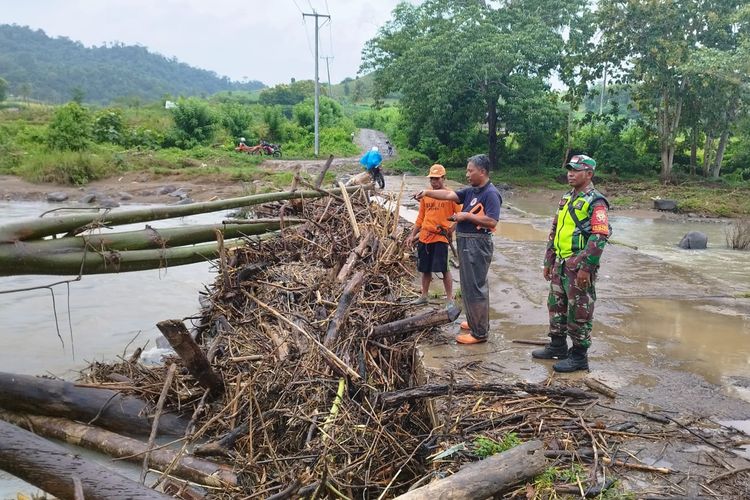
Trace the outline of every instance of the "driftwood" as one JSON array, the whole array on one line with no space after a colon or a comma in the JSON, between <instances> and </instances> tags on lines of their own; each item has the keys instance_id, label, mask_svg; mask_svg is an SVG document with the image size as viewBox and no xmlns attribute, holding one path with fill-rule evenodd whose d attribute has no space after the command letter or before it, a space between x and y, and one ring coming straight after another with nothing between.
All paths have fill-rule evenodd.
<instances>
[{"instance_id":1,"label":"driftwood","mask_svg":"<svg viewBox=\"0 0 750 500\"><path fill-rule=\"evenodd\" d=\"M322 186L325 176L331 165L334 159L333 155L329 155L329 156L322 170L319 174L314 184L314 188L319 188Z\"/></svg>"},{"instance_id":2,"label":"driftwood","mask_svg":"<svg viewBox=\"0 0 750 500\"><path fill-rule=\"evenodd\" d=\"M591 378L584 378L583 381L587 387L608 397L614 399L617 397L617 393L614 389L595 379Z\"/></svg>"},{"instance_id":3,"label":"driftwood","mask_svg":"<svg viewBox=\"0 0 750 500\"><path fill-rule=\"evenodd\" d=\"M471 500L479 498L489 498L505 491L516 485L534 477L543 471L547 466L547 461L544 456L542 441L530 441L504 452L494 455L484 460L467 465L453 475L408 492L396 498L402 500Z\"/></svg>"},{"instance_id":4,"label":"driftwood","mask_svg":"<svg viewBox=\"0 0 750 500\"><path fill-rule=\"evenodd\" d=\"M332 318L329 323L324 341L324 345L329 348L336 343L340 328L346 319L349 310L364 280L365 276L364 272L360 270L349 280L342 293L336 310Z\"/></svg>"},{"instance_id":5,"label":"driftwood","mask_svg":"<svg viewBox=\"0 0 750 500\"><path fill-rule=\"evenodd\" d=\"M36 434L104 453L114 458L139 463L147 450L147 446L144 442L95 427L60 418L18 413L0 410L0 419L26 429L31 430ZM237 478L230 467L187 455L182 455L171 470L171 475L200 484L217 487L224 485L237 485ZM161 471L166 469L175 459L178 453L169 449L156 449L150 451L149 460L150 467Z\"/></svg>"},{"instance_id":6,"label":"driftwood","mask_svg":"<svg viewBox=\"0 0 750 500\"><path fill-rule=\"evenodd\" d=\"M433 327L453 322L461 314L461 309L455 305L440 311L431 311L418 315L388 323L374 327L370 339L374 340L398 334L407 333L421 329Z\"/></svg>"},{"instance_id":7,"label":"driftwood","mask_svg":"<svg viewBox=\"0 0 750 500\"><path fill-rule=\"evenodd\" d=\"M232 449L237 439L249 433L249 422L245 422L218 440L203 444L195 448L194 454L200 456L229 456Z\"/></svg>"},{"instance_id":8,"label":"driftwood","mask_svg":"<svg viewBox=\"0 0 750 500\"><path fill-rule=\"evenodd\" d=\"M0 372L0 408L14 411L60 417L90 423L117 432L148 435L151 429L152 421L147 414L146 403L139 399L123 395L117 391L106 389L79 387L69 382ZM160 434L183 436L189 420L170 414L164 414L160 417L158 429Z\"/></svg>"},{"instance_id":9,"label":"driftwood","mask_svg":"<svg viewBox=\"0 0 750 500\"><path fill-rule=\"evenodd\" d=\"M446 395L450 393L455 395L478 392L509 394L519 392L525 392L529 394L538 394L550 396L580 399L592 399L596 397L577 388L563 388L547 387L536 384L519 382L510 384L494 383L466 383L444 384L432 384L396 391L380 393L379 400L386 407L399 405L405 402L419 399Z\"/></svg>"},{"instance_id":10,"label":"driftwood","mask_svg":"<svg viewBox=\"0 0 750 500\"><path fill-rule=\"evenodd\" d=\"M98 464L86 461L62 447L32 433L4 421L0 421L0 468L21 479L61 499L76 499L75 477L80 480L84 497L88 500L106 500L116 498L136 498L140 500L161 500L169 497L118 474Z\"/></svg>"},{"instance_id":11,"label":"driftwood","mask_svg":"<svg viewBox=\"0 0 750 500\"><path fill-rule=\"evenodd\" d=\"M201 386L214 392L219 393L223 391L223 383L220 377L215 373L203 352L193 339L181 320L166 320L158 323L157 327L165 337L183 361L188 370Z\"/></svg>"},{"instance_id":12,"label":"driftwood","mask_svg":"<svg viewBox=\"0 0 750 500\"><path fill-rule=\"evenodd\" d=\"M359 259L360 260L365 254L365 250L373 245L374 237L370 232L366 237L362 238L359 244L353 249L351 251L345 263L342 267L337 276L337 282L343 283Z\"/></svg>"}]
</instances>

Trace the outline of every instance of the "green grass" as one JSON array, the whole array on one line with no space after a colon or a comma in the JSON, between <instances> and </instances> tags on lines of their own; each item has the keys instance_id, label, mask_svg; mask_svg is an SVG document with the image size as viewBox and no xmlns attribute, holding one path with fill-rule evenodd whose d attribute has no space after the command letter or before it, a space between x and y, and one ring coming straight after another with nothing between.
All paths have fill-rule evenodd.
<instances>
[{"instance_id":1,"label":"green grass","mask_svg":"<svg viewBox=\"0 0 750 500\"><path fill-rule=\"evenodd\" d=\"M521 441L515 433L509 433L504 435L499 442L491 438L484 436L477 437L474 441L474 454L483 459L495 454L503 452L521 444Z\"/></svg>"}]
</instances>

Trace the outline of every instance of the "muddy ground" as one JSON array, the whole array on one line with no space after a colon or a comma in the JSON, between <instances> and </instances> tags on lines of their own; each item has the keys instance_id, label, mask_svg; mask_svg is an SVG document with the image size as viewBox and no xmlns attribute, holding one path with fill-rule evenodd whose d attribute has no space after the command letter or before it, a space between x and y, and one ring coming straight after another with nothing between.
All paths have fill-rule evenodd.
<instances>
[{"instance_id":1,"label":"muddy ground","mask_svg":"<svg viewBox=\"0 0 750 500\"><path fill-rule=\"evenodd\" d=\"M750 300L741 297L749 291L750 283L735 285L711 278L691 268L672 265L629 246L613 244L606 247L597 284L597 300L590 361L591 373L554 374L550 362L531 359L530 351L538 347L516 343L520 340L547 340L547 284L542 277L542 260L551 219L514 208L517 203L543 214L555 208L561 192L536 190L530 204L526 193L505 192L505 206L495 238L495 252L489 276L491 287L491 334L487 344L460 346L453 340L459 326L452 324L422 346L423 360L430 377L436 380L447 379L501 382L594 378L617 390L617 399L602 398L602 405L591 408L591 415L606 421L632 421L636 429L650 424L644 417L629 412L658 412L681 422L694 424L706 434L727 432L726 425L750 431L750 373L747 368L750 361ZM621 447L626 456L649 465L667 467L675 471L666 478L632 471L618 471L625 487L643 493L683 492L688 497L706 496L705 481L731 467L747 467L748 449L720 451L708 445L697 446L687 440L631 440ZM662 217L652 210L611 211L611 215L646 218ZM750 483L740 479L737 491L750 496ZM443 292L438 280L433 280L432 290L436 296ZM443 298L434 297L431 307L442 307ZM407 183L417 188L419 179L407 179ZM720 493L719 498L738 498ZM739 442L750 443L746 435ZM670 214L667 219L684 217ZM670 481L681 486L672 488Z\"/></svg>"},{"instance_id":2,"label":"muddy ground","mask_svg":"<svg viewBox=\"0 0 750 500\"><path fill-rule=\"evenodd\" d=\"M722 425L731 421L737 427L747 429L750 415L750 299L737 298L748 291L750 285L729 285L690 268L671 265L627 246L615 244L607 246L597 284L598 299L590 358L591 372L563 376L570 378L594 377L617 390L618 398L604 402L615 409L640 412L657 411L723 433ZM542 278L542 258L549 219L513 207L518 202L525 201L524 206L538 204L540 213L555 204L561 192L536 190L532 193L504 193L505 207L495 241L495 253L490 273L492 314L490 342L475 346L457 346L453 340L458 326L452 324L423 345L423 361L431 377L501 381L521 380L539 382L555 377L550 363L530 359L530 352L534 347L513 342L520 340L545 340L547 318L546 304L547 284ZM39 185L0 175L0 200L45 200L48 192L63 191L74 201L93 190L115 197L127 192L130 198L122 203L175 203L176 197L158 193L165 185L183 189L195 202L248 194L248 185L215 176L183 178L179 176L162 177L133 172L118 178L94 182L85 188ZM626 451L646 464L667 466L678 472L669 479L684 485L683 491L693 495L707 494L699 487L700 479L718 475L717 462L729 467L748 466L741 455L750 456L746 449L722 451L679 441L657 442L645 440L629 442ZM307 172L315 176L323 167L324 159L317 161L270 160L263 165L270 169L293 169L298 163ZM384 146L385 138L381 133L363 130L357 140L362 152L373 145ZM358 171L357 157L335 160L332 169L339 176ZM648 485L648 475L630 473L625 477L627 485L641 491ZM421 177L404 178L406 193L426 187ZM619 212L634 217L654 217L652 210ZM401 178L387 178L387 187L392 190L400 188ZM620 416L628 414L598 406L594 411ZM442 299L435 298L430 307L442 307ZM643 420L638 415L630 415L633 421ZM434 286L438 295L442 287Z\"/></svg>"}]
</instances>

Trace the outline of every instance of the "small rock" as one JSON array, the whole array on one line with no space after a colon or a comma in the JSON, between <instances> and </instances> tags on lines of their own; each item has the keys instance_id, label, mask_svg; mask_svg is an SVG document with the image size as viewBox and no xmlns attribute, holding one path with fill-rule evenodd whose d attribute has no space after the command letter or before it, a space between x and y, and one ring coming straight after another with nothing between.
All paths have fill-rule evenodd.
<instances>
[{"instance_id":1,"label":"small rock","mask_svg":"<svg viewBox=\"0 0 750 500\"><path fill-rule=\"evenodd\" d=\"M189 197L189 191L191 190L184 188L179 188L167 194L170 196L174 197L178 197L182 199Z\"/></svg>"},{"instance_id":2,"label":"small rock","mask_svg":"<svg viewBox=\"0 0 750 500\"><path fill-rule=\"evenodd\" d=\"M51 193L47 193L46 197L48 202L61 202L66 201L69 197L67 193L61 192L53 192Z\"/></svg>"},{"instance_id":3,"label":"small rock","mask_svg":"<svg viewBox=\"0 0 750 500\"><path fill-rule=\"evenodd\" d=\"M125 201L132 200L133 196L130 194L126 192L119 192L118 195L121 201Z\"/></svg>"},{"instance_id":4,"label":"small rock","mask_svg":"<svg viewBox=\"0 0 750 500\"><path fill-rule=\"evenodd\" d=\"M166 185L157 189L156 194L161 195L163 195L171 193L177 189L176 186L170 185Z\"/></svg>"},{"instance_id":5,"label":"small rock","mask_svg":"<svg viewBox=\"0 0 750 500\"><path fill-rule=\"evenodd\" d=\"M186 197L181 199L175 203L171 204L174 205L185 205L194 203L194 199L193 201L190 197Z\"/></svg>"},{"instance_id":6,"label":"small rock","mask_svg":"<svg viewBox=\"0 0 750 500\"><path fill-rule=\"evenodd\" d=\"M707 249L707 244L708 238L706 234L696 231L691 231L686 234L681 240L678 245L681 249Z\"/></svg>"},{"instance_id":7,"label":"small rock","mask_svg":"<svg viewBox=\"0 0 750 500\"><path fill-rule=\"evenodd\" d=\"M98 194L99 193L86 193L81 199L80 197L79 203L85 204L89 204L92 203L97 200Z\"/></svg>"},{"instance_id":8,"label":"small rock","mask_svg":"<svg viewBox=\"0 0 750 500\"><path fill-rule=\"evenodd\" d=\"M120 203L117 201L113 199L108 197L105 197L100 199L98 204L102 208L112 208L119 207Z\"/></svg>"},{"instance_id":9,"label":"small rock","mask_svg":"<svg viewBox=\"0 0 750 500\"><path fill-rule=\"evenodd\" d=\"M145 190L140 192L139 191L139 196L144 196L144 197L148 196L152 196L155 195L155 191Z\"/></svg>"}]
</instances>

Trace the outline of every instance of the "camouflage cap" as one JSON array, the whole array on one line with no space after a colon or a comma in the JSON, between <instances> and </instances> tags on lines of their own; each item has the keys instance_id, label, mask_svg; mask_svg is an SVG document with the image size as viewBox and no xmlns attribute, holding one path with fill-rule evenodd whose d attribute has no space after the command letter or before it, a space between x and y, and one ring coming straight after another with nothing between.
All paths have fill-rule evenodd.
<instances>
[{"instance_id":1,"label":"camouflage cap","mask_svg":"<svg viewBox=\"0 0 750 500\"><path fill-rule=\"evenodd\" d=\"M566 166L567 169L571 169L579 171L584 170L589 170L594 171L596 167L596 161L592 158L586 155L574 155Z\"/></svg>"}]
</instances>

